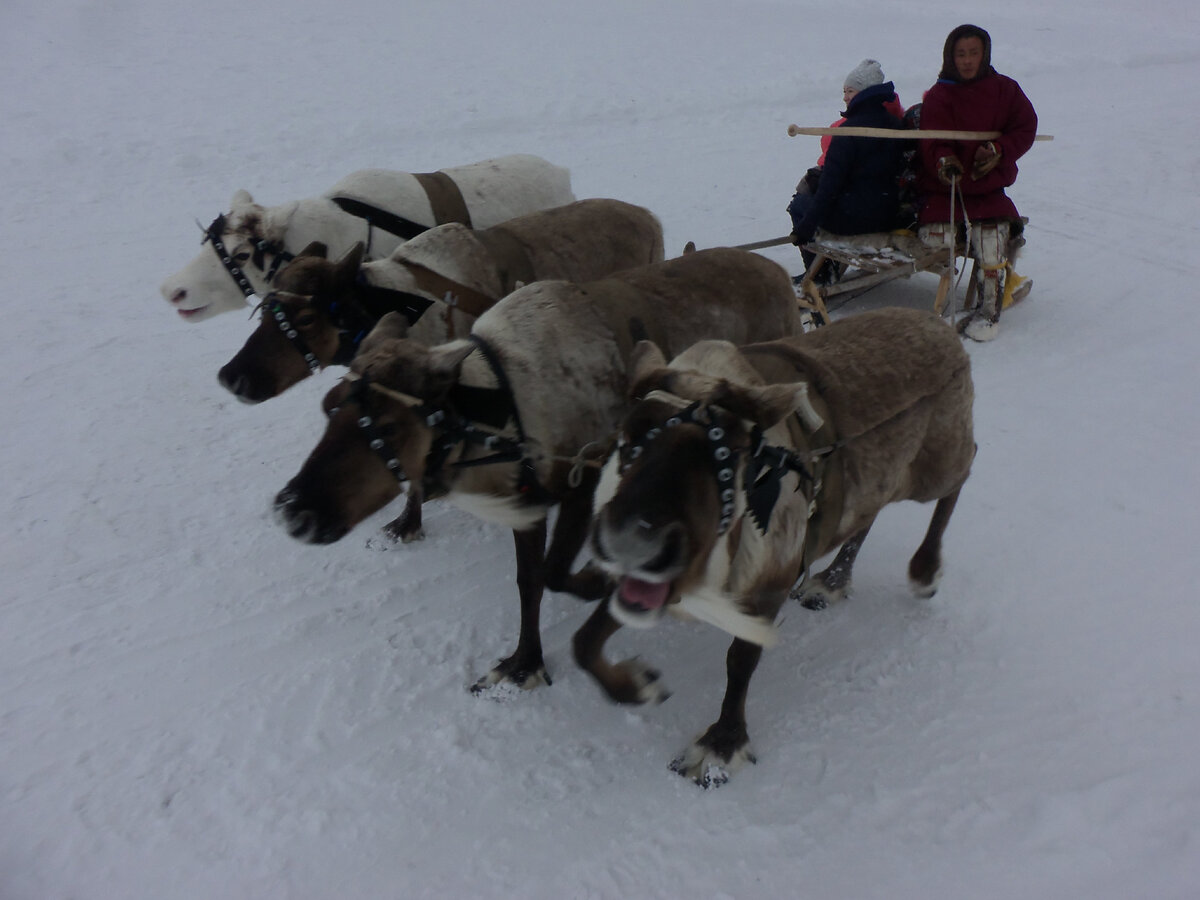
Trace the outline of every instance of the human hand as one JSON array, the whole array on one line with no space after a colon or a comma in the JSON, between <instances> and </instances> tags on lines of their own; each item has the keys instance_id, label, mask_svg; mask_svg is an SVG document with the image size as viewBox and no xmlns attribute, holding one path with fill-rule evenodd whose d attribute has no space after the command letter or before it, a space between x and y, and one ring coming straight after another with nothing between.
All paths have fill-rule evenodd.
<instances>
[{"instance_id":1,"label":"human hand","mask_svg":"<svg viewBox=\"0 0 1200 900\"><path fill-rule=\"evenodd\" d=\"M975 152L972 170L972 179L977 180L993 170L999 162L1001 157L1000 149L990 141L979 146Z\"/></svg>"},{"instance_id":2,"label":"human hand","mask_svg":"<svg viewBox=\"0 0 1200 900\"><path fill-rule=\"evenodd\" d=\"M951 185L953 178L962 176L964 170L962 164L956 156L952 155L948 155L938 159L937 164L937 174L939 181L948 186Z\"/></svg>"}]
</instances>

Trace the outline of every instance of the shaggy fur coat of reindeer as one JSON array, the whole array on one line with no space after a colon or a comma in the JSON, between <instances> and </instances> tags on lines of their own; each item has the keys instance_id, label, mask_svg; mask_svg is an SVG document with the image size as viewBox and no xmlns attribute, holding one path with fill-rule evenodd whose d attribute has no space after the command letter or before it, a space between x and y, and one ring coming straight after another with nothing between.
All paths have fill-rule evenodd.
<instances>
[{"instance_id":1,"label":"shaggy fur coat of reindeer","mask_svg":"<svg viewBox=\"0 0 1200 900\"><path fill-rule=\"evenodd\" d=\"M623 448L610 462L598 496L592 548L599 565L619 581L609 609L621 623L650 627L667 610L682 610L735 633L728 659L729 684L719 720L676 762L678 770L702 783L720 782L750 756L744 716L745 691L763 648L774 637L769 628L795 581L815 559L841 546L835 562L797 593L815 609L846 592L856 551L883 506L900 500L937 501L931 525L908 570L915 592L931 596L940 577L940 539L974 458L970 361L953 329L928 312L890 308L854 316L802 336L738 348L727 342L699 342L668 365L657 348L644 347L637 366L635 392L642 398L622 424ZM576 656L615 700L640 703L664 696L656 673L637 662L609 664L602 657L603 644L618 627L601 611L575 637ZM735 472L723 514L721 465Z\"/></svg>"},{"instance_id":2,"label":"shaggy fur coat of reindeer","mask_svg":"<svg viewBox=\"0 0 1200 900\"><path fill-rule=\"evenodd\" d=\"M478 319L470 338L428 348L400 336L394 314L384 318L362 346L351 367L358 381L336 386L325 399L332 413L323 439L276 501L280 522L298 539L315 542L334 541L401 490L377 453L394 454L395 463L415 488L433 484L461 506L514 528L522 624L517 650L480 682L512 681L527 687L545 680L538 622L543 586L599 598L607 583L594 574L571 576L570 569L586 535L598 470L583 466L591 452L605 444L628 404L629 362L636 343L647 338L676 352L700 339L720 336L743 342L799 333L801 326L791 281L780 266L753 253L716 248L582 284L557 281L536 282L514 292ZM494 448L447 430L471 405L483 415L499 410L502 420L486 424L509 447L519 445L517 456L496 456ZM546 550L546 515L553 505L560 505L552 546ZM361 431L364 418L379 432L379 450L371 450Z\"/></svg>"},{"instance_id":3,"label":"shaggy fur coat of reindeer","mask_svg":"<svg viewBox=\"0 0 1200 900\"><path fill-rule=\"evenodd\" d=\"M261 322L236 355L217 373L219 382L244 402L255 403L274 397L320 368L335 364L347 364L362 337L389 311L404 312L408 338L429 346L467 335L476 318L506 295L526 283L543 280L591 281L624 270L663 260L663 240L660 222L648 209L611 199L590 199L524 215L485 229L473 230L457 223L438 226L401 245L387 258L366 262L361 242L336 261L327 259L324 245L311 245L280 271ZM296 330L295 336L278 326L281 320ZM312 354L311 365L299 351L301 347Z\"/></svg>"},{"instance_id":4,"label":"shaggy fur coat of reindeer","mask_svg":"<svg viewBox=\"0 0 1200 900\"><path fill-rule=\"evenodd\" d=\"M574 202L568 171L530 154L515 154L424 174L374 169L351 173L322 195L271 207L260 206L245 189L234 192L230 212L220 218L220 236L232 262L237 265L253 291L260 296L270 289L279 254L295 255L315 240L325 244L333 256L340 256L360 240L369 247L368 258L384 257L412 234L397 235L394 220L402 220L414 230L468 218L472 227L485 228L532 211ZM246 296L209 245L189 263L162 283L160 293L184 320L192 323L247 306ZM365 212L366 206L380 214Z\"/></svg>"},{"instance_id":5,"label":"shaggy fur coat of reindeer","mask_svg":"<svg viewBox=\"0 0 1200 900\"><path fill-rule=\"evenodd\" d=\"M405 316L393 318L388 334L431 346L467 334L477 317L523 283L544 280L592 281L620 271L663 261L663 240L660 222L648 209L611 199L589 199L511 219L503 224L475 231L455 222L429 230L396 249L389 258L363 264L361 243L335 263L324 258L323 248L310 248L282 271L257 328L240 351L217 373L219 382L244 402L255 403L274 397L318 369L334 363L348 363L363 336L390 310L405 308ZM413 487L403 513L383 529L387 538L407 542L423 537L420 487Z\"/></svg>"}]
</instances>

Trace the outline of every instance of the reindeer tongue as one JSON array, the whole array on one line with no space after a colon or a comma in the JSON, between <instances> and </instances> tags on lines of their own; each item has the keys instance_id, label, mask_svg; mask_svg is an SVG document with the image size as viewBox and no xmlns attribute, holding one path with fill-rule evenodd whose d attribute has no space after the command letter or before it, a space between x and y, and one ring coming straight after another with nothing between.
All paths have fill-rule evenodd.
<instances>
[{"instance_id":1,"label":"reindeer tongue","mask_svg":"<svg viewBox=\"0 0 1200 900\"><path fill-rule=\"evenodd\" d=\"M665 602L670 590L670 582L649 582L627 576L620 580L619 591L620 599L627 605L644 610L652 610L660 608Z\"/></svg>"}]
</instances>

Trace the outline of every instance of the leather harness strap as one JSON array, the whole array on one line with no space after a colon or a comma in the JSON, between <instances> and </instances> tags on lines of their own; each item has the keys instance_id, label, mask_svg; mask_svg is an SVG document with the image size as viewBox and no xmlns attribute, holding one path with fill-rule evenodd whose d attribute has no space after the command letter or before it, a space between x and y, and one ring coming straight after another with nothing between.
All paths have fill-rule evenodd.
<instances>
[{"instance_id":1,"label":"leather harness strap","mask_svg":"<svg viewBox=\"0 0 1200 900\"><path fill-rule=\"evenodd\" d=\"M430 295L443 298L448 306L454 307L471 316L478 317L497 302L498 298L492 297L421 266L408 262L406 265L417 287L422 291Z\"/></svg>"},{"instance_id":2,"label":"leather harness strap","mask_svg":"<svg viewBox=\"0 0 1200 900\"><path fill-rule=\"evenodd\" d=\"M370 226L378 228L405 239L410 239L438 225L454 221L472 227L471 218L464 199L456 183L445 172L413 173L414 177L425 192L430 203L434 221L430 224L420 223L356 198L341 196L330 199L345 212L365 220Z\"/></svg>"},{"instance_id":3,"label":"leather harness strap","mask_svg":"<svg viewBox=\"0 0 1200 900\"><path fill-rule=\"evenodd\" d=\"M425 191L431 204L436 225L451 222L457 222L472 227L471 218L464 199L456 183L446 173L438 171L430 173L414 173L414 176Z\"/></svg>"}]
</instances>

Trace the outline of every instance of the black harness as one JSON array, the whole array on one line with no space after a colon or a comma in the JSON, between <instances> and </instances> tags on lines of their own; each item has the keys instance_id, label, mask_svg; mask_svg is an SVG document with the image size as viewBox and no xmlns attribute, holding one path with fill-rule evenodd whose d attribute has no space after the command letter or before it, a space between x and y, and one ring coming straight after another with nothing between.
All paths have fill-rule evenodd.
<instances>
[{"instance_id":1,"label":"black harness","mask_svg":"<svg viewBox=\"0 0 1200 900\"><path fill-rule=\"evenodd\" d=\"M465 444L484 448L489 454L475 459L454 461L455 468L468 468L510 462L520 463L517 490L522 497L532 502L549 502L552 498L538 480L535 467L526 450L527 439L509 382L492 347L476 335L470 335L469 339L481 353L496 377L499 387L492 389L458 385L450 391L444 404L436 405L425 402L409 403L410 409L423 418L427 426L439 433L426 458L425 490L445 489L440 480L447 460L455 447ZM364 412L356 423L371 447L401 484L408 482L399 462L376 426L369 401L369 390L376 389L387 395L398 394L387 387L373 385L364 374L353 380L347 399L354 399ZM503 428L511 420L517 431L516 439L497 434L494 429Z\"/></svg>"},{"instance_id":2,"label":"black harness","mask_svg":"<svg viewBox=\"0 0 1200 900\"><path fill-rule=\"evenodd\" d=\"M201 243L211 242L218 259L233 279L238 288L247 299L258 299L254 288L241 268L226 247L222 238L227 222L226 215L220 214L205 231L205 236ZM267 283L271 282L283 264L292 260L294 256L281 245L263 239L255 243L251 261L259 270L264 272L264 279ZM264 268L268 253L274 257L269 268Z\"/></svg>"},{"instance_id":3,"label":"black harness","mask_svg":"<svg viewBox=\"0 0 1200 900\"><path fill-rule=\"evenodd\" d=\"M755 426L750 435L751 449L747 454L742 483L748 509L760 531L765 532L780 494L782 478L790 471L800 475L801 486L807 484L812 488L805 493L811 501L816 496L818 480L801 455L786 448L767 444L764 430ZM714 418L707 405L697 401L669 417L661 426L649 429L638 443L629 446L626 457L620 467L622 472L643 453L646 446L667 429L688 423L697 425L705 431L722 508L717 535L724 535L730 527L736 506L735 476L739 460L739 449L730 441L726 429L714 423ZM812 455L820 458L832 453L835 447L828 447Z\"/></svg>"},{"instance_id":4,"label":"black harness","mask_svg":"<svg viewBox=\"0 0 1200 900\"><path fill-rule=\"evenodd\" d=\"M270 315L279 329L303 357L311 372L316 373L320 368L319 361L297 330L291 323L279 299L279 292L271 291L264 299L262 303L264 317Z\"/></svg>"}]
</instances>

